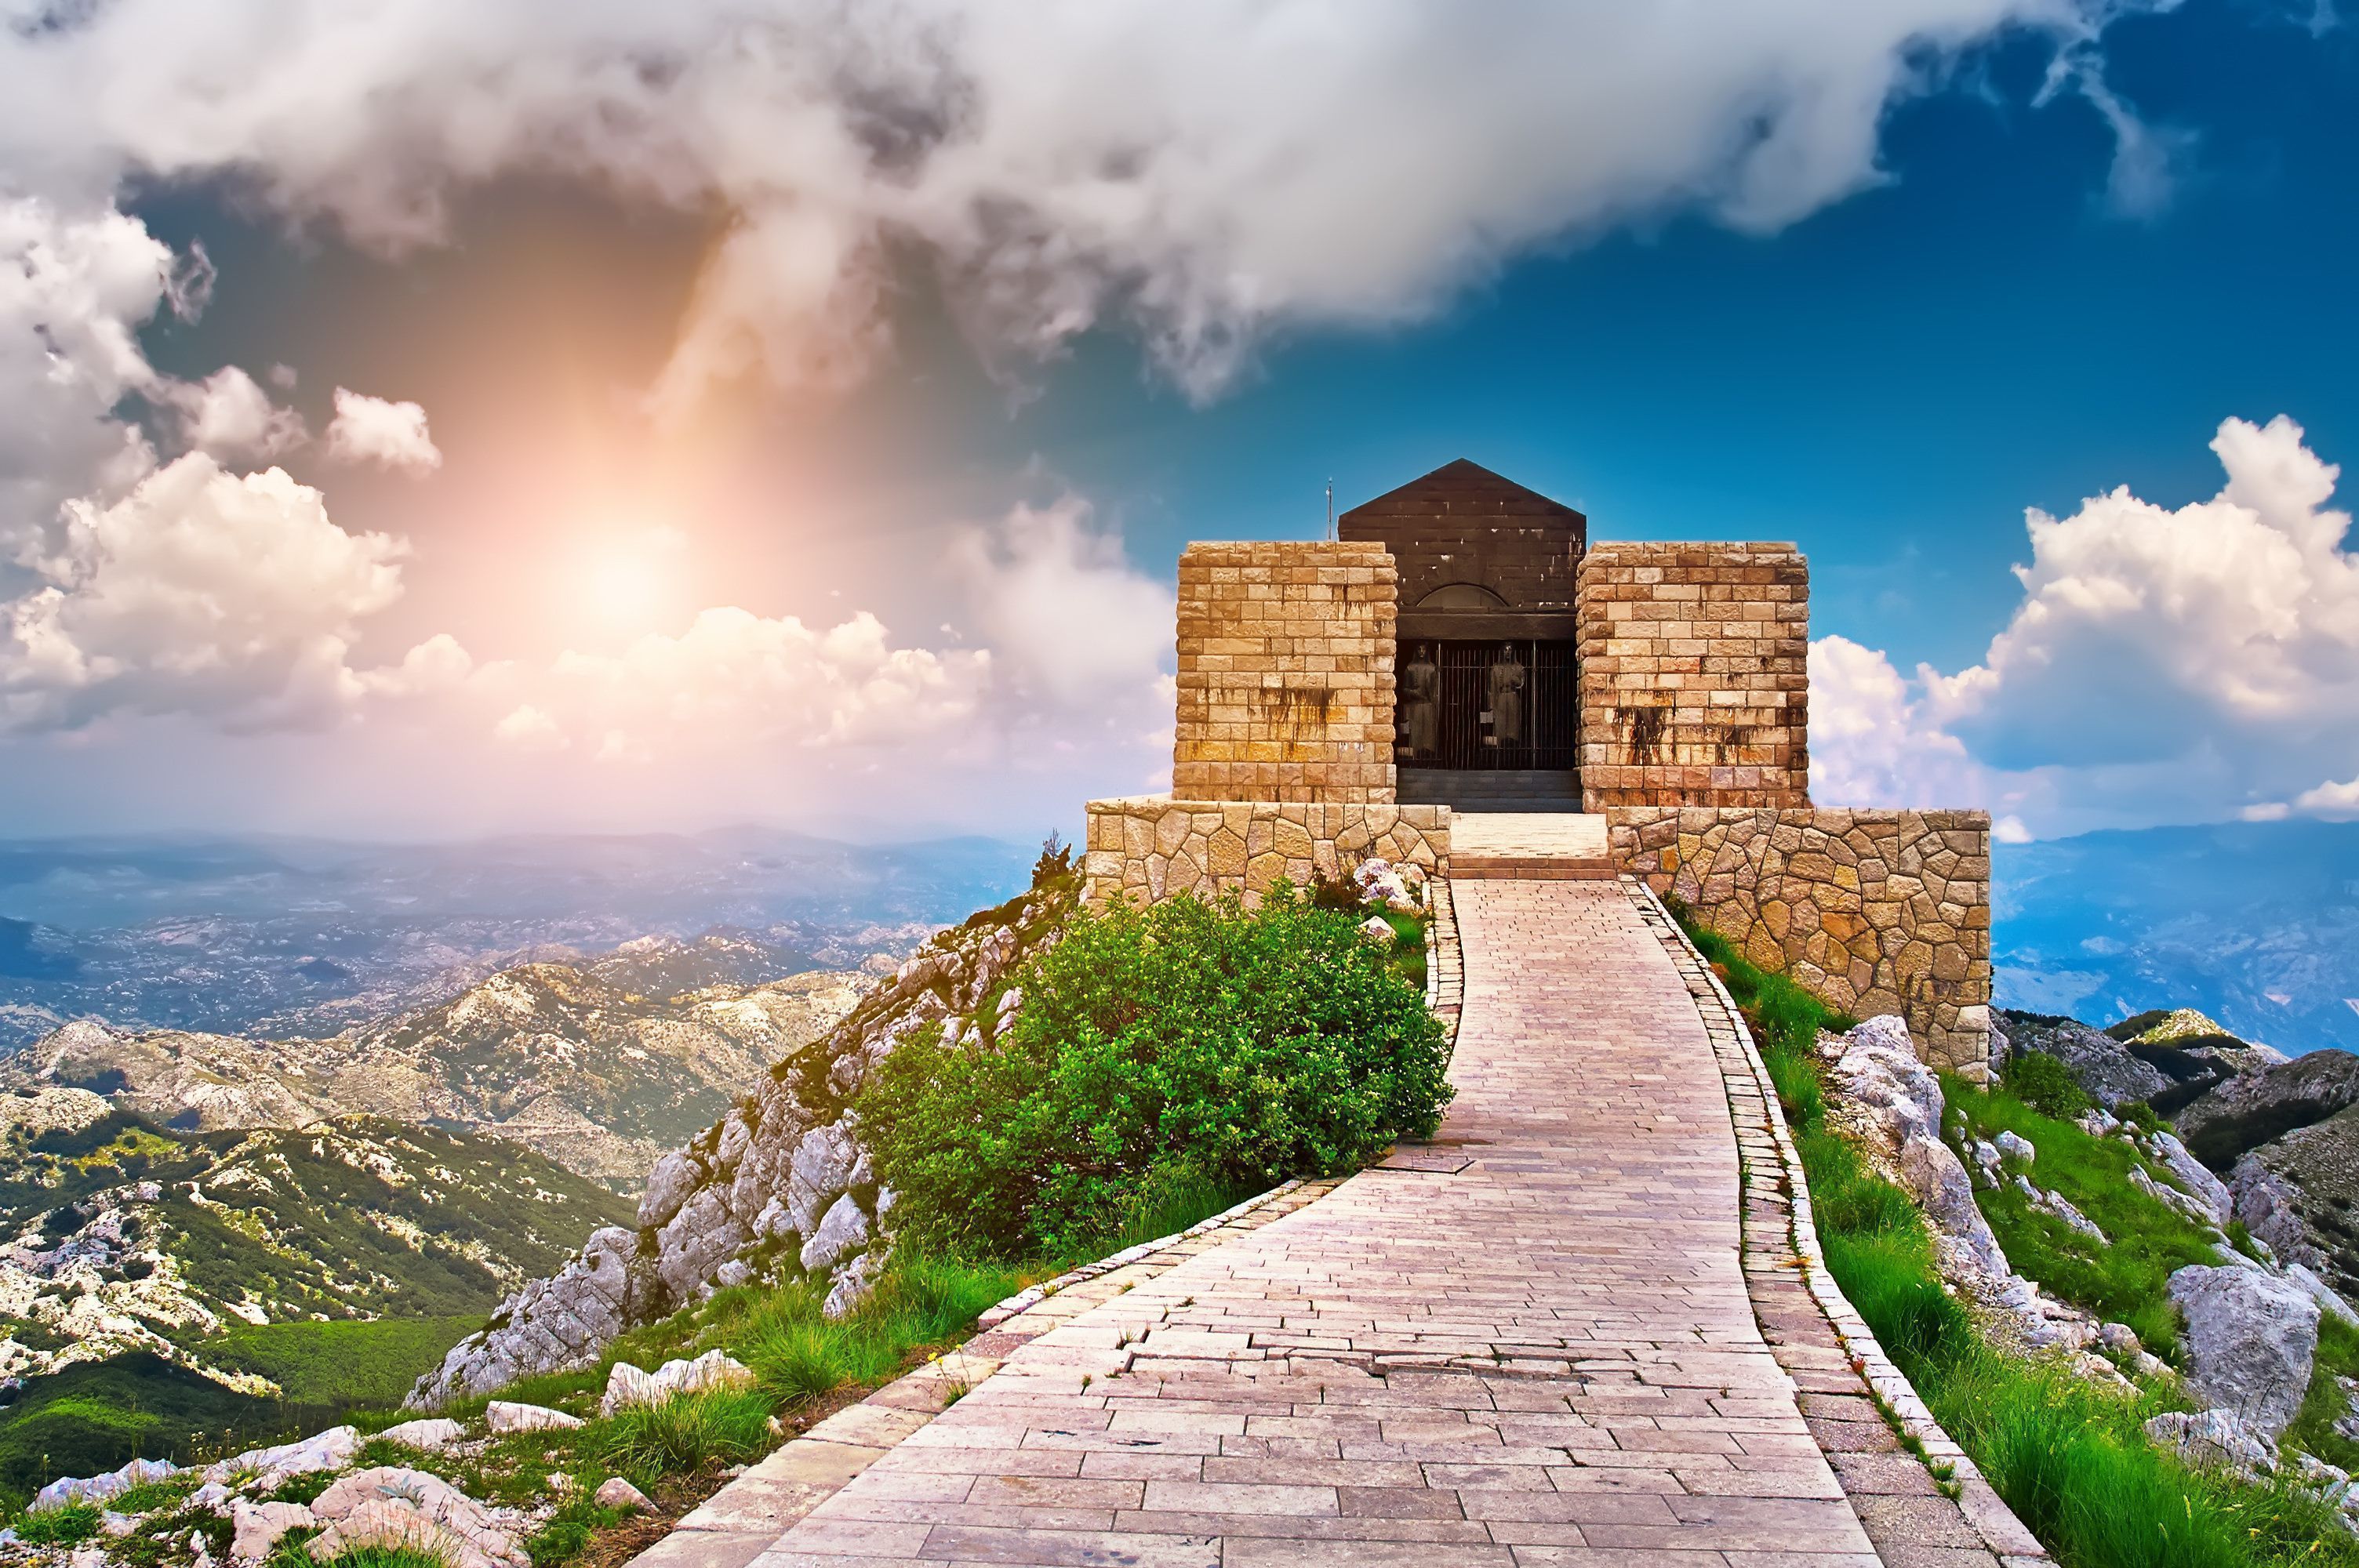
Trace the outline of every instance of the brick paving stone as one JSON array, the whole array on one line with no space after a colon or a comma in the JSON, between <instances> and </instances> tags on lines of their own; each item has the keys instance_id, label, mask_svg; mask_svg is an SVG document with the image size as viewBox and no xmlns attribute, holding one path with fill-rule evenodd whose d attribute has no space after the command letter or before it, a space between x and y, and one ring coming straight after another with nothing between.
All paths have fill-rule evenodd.
<instances>
[{"instance_id":1,"label":"brick paving stone","mask_svg":"<svg viewBox=\"0 0 2359 1568\"><path fill-rule=\"evenodd\" d=\"M1609 881L1501 881L1454 885L1464 995L1451 1076L1459 1093L1432 1146L1408 1168L1370 1168L1316 1201L1213 1245L1008 1348L1001 1369L815 1509L756 1561L760 1568L923 1563L1204 1564L1208 1568L1306 1563L1653 1563L1851 1568L1876 1559L1755 1315L1742 1260L1738 1147L1722 1074L1694 997L1621 886Z\"/></svg>"}]
</instances>

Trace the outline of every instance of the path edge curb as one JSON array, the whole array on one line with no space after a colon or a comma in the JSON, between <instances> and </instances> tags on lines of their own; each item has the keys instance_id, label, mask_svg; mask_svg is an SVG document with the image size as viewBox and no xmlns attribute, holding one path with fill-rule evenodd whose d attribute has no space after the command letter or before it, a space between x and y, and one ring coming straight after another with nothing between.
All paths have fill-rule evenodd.
<instances>
[{"instance_id":1,"label":"path edge curb","mask_svg":"<svg viewBox=\"0 0 2359 1568\"><path fill-rule=\"evenodd\" d=\"M1938 1421L1835 1281L1820 1243L1806 1175L1776 1089L1747 1023L1721 979L1653 889L1641 880L1625 877L1622 882L1632 898L1652 910L1668 942L1676 942L1708 987L1739 1045L1764 1104L1768 1130L1777 1154L1789 1207L1788 1243L1799 1264L1804 1283L1860 1373L1904 1432L1922 1447L1926 1456L1950 1466L1962 1490L1960 1508L1988 1550L2011 1568L2053 1560Z\"/></svg>"}]
</instances>

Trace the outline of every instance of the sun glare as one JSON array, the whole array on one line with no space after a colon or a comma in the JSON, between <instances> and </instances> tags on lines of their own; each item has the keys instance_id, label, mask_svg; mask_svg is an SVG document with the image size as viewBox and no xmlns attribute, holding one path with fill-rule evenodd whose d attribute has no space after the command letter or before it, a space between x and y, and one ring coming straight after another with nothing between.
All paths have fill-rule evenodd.
<instances>
[{"instance_id":1,"label":"sun glare","mask_svg":"<svg viewBox=\"0 0 2359 1568\"><path fill-rule=\"evenodd\" d=\"M659 525L604 536L590 542L582 563L577 589L582 607L601 622L629 631L652 630L670 602L678 576L677 560L686 548L686 537L679 529Z\"/></svg>"}]
</instances>

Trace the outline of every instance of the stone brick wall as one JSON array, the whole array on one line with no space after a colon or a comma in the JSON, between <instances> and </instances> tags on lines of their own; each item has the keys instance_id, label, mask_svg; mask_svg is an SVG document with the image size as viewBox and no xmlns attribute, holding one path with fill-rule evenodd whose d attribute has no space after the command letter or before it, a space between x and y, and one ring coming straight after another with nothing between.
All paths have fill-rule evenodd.
<instances>
[{"instance_id":1,"label":"stone brick wall","mask_svg":"<svg viewBox=\"0 0 2359 1568\"><path fill-rule=\"evenodd\" d=\"M1618 870L1642 876L1661 894L1675 893L1764 971L1787 974L1843 1011L1861 1017L1897 1012L1906 1021L1926 1060L1981 1082L1988 1076L1990 966L1990 823L1986 812L1843 809L1736 809L1617 806L1606 811L1610 857Z\"/></svg>"},{"instance_id":2,"label":"stone brick wall","mask_svg":"<svg viewBox=\"0 0 2359 1568\"><path fill-rule=\"evenodd\" d=\"M1437 870L1448 860L1450 811L1446 806L1321 802L1231 803L1180 800L1160 795L1090 801L1085 845L1086 896L1095 904L1123 894L1146 902L1192 892L1206 896L1232 889L1245 891L1250 902L1282 876L1307 887L1314 871L1331 877L1371 856Z\"/></svg>"},{"instance_id":3,"label":"stone brick wall","mask_svg":"<svg viewBox=\"0 0 2359 1568\"><path fill-rule=\"evenodd\" d=\"M1808 572L1806 560L1791 544L1601 543L1592 545L1579 569L1580 754L1584 808L1594 813L1618 805L1786 807L1808 806L1807 698Z\"/></svg>"},{"instance_id":4,"label":"stone brick wall","mask_svg":"<svg viewBox=\"0 0 2359 1568\"><path fill-rule=\"evenodd\" d=\"M1180 800L1206 802L1291 801L1371 804L1395 800L1393 757L1396 571L1382 545L1363 542L1250 542L1189 545L1179 565L1177 713L1172 794Z\"/></svg>"}]
</instances>

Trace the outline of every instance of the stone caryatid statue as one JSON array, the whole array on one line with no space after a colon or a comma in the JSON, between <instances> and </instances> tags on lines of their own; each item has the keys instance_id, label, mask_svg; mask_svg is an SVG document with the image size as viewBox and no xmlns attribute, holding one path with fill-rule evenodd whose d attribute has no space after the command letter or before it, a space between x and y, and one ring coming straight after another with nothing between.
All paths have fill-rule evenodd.
<instances>
[{"instance_id":1,"label":"stone caryatid statue","mask_svg":"<svg viewBox=\"0 0 2359 1568\"><path fill-rule=\"evenodd\" d=\"M1506 645L1500 658L1492 664L1487 673L1487 698L1492 719L1492 740L1501 748L1525 744L1524 693L1527 671L1519 659L1512 643Z\"/></svg>"},{"instance_id":2,"label":"stone caryatid statue","mask_svg":"<svg viewBox=\"0 0 2359 1568\"><path fill-rule=\"evenodd\" d=\"M1439 670L1433 661L1430 644L1419 643L1409 664L1402 671L1400 687L1406 756L1423 758L1433 756L1438 747Z\"/></svg>"}]
</instances>

